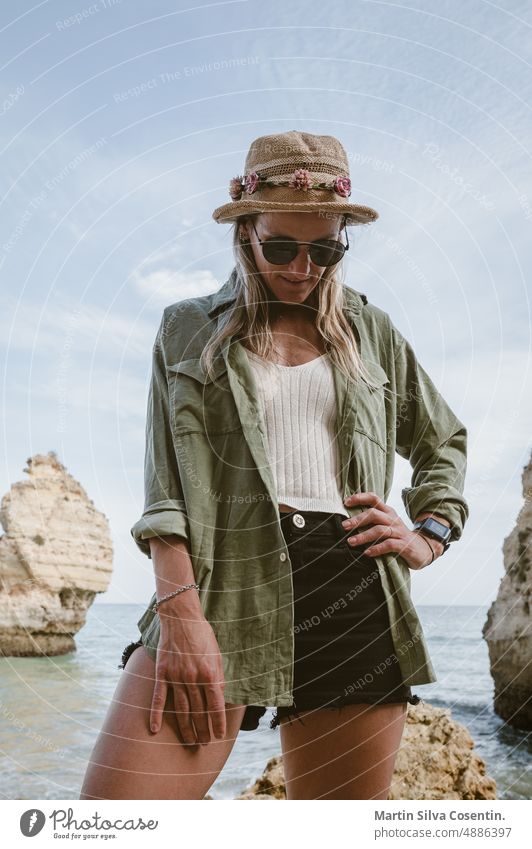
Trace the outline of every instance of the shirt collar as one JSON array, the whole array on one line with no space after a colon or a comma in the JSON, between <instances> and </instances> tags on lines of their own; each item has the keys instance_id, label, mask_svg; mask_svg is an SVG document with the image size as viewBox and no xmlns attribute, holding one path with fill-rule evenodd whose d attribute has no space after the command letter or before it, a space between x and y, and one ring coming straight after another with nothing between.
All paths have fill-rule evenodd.
<instances>
[{"instance_id":1,"label":"shirt collar","mask_svg":"<svg viewBox=\"0 0 532 849\"><path fill-rule=\"evenodd\" d=\"M228 279L217 292L213 294L211 307L208 311L209 316L212 317L221 309L226 307L236 300L236 296L235 283L237 275L236 266L232 271ZM342 284L344 296L343 312L357 315L368 301L365 294Z\"/></svg>"}]
</instances>

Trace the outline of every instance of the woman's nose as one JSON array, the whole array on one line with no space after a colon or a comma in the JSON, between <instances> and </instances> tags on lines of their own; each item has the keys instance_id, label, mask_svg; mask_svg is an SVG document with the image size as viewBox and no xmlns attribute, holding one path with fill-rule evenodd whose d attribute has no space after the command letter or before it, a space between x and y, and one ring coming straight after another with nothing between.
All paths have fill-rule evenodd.
<instances>
[{"instance_id":1,"label":"woman's nose","mask_svg":"<svg viewBox=\"0 0 532 849\"><path fill-rule=\"evenodd\" d=\"M304 245L300 245L297 256L287 265L287 269L297 275L305 277L310 276L312 265L309 254L309 246Z\"/></svg>"}]
</instances>

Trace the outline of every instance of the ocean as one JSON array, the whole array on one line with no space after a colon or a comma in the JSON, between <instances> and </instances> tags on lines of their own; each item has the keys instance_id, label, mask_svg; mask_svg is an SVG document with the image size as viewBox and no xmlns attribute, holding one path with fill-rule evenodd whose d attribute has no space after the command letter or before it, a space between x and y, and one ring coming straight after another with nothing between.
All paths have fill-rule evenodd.
<instances>
[{"instance_id":1,"label":"ocean","mask_svg":"<svg viewBox=\"0 0 532 849\"><path fill-rule=\"evenodd\" d=\"M77 799L90 753L121 672L118 667L125 644L138 638L137 622L145 609L145 605L117 605L97 604L90 609L85 627L76 637L77 650L68 655L46 658L0 658L0 746L4 756L0 782L0 797L6 799ZM497 798L529 800L532 796L531 734L508 727L494 712L492 705L493 684L489 671L488 650L480 632L487 615L487 607L417 606L438 678L437 683L412 687L412 691L435 706L450 708L452 717L467 727L475 743L476 752L485 760L488 774L497 782ZM269 722L274 712L269 709L255 732L240 732L226 766L208 793L215 799L233 799L262 773L268 759L281 751L279 729L269 729Z\"/></svg>"}]
</instances>

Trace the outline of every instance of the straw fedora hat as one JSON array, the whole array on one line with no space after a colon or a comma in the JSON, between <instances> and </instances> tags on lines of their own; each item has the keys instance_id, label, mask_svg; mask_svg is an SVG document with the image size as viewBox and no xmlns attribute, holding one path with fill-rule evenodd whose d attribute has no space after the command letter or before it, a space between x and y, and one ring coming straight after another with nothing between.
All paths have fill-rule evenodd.
<instances>
[{"instance_id":1,"label":"straw fedora hat","mask_svg":"<svg viewBox=\"0 0 532 849\"><path fill-rule=\"evenodd\" d=\"M232 178L229 185L230 202L216 208L211 216L219 223L230 222L245 214L274 211L283 212L310 212L323 211L329 217L337 213L345 216L345 223L352 226L374 222L379 216L375 210L367 206L348 202L351 191L351 184L347 154L343 146L335 137L327 135L316 135L293 130L286 133L262 136L252 142L245 161L244 174Z\"/></svg>"}]
</instances>

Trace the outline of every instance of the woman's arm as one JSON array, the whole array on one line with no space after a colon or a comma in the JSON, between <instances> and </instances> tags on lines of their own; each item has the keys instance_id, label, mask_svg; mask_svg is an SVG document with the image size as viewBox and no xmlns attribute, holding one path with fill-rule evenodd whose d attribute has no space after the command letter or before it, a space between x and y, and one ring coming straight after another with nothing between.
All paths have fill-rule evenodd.
<instances>
[{"instance_id":1,"label":"woman's arm","mask_svg":"<svg viewBox=\"0 0 532 849\"><path fill-rule=\"evenodd\" d=\"M156 590L157 599L160 599L182 586L196 581L189 552L188 543L183 538L176 535L166 535L158 538L154 537L149 539L151 557L155 574ZM172 618L174 609L178 611L186 610L191 613L199 613L203 615L198 593L194 587L164 602L159 609L159 618Z\"/></svg>"},{"instance_id":2,"label":"woman's arm","mask_svg":"<svg viewBox=\"0 0 532 849\"><path fill-rule=\"evenodd\" d=\"M467 462L467 431L465 425L460 421L417 359L411 345L392 324L392 332L394 356L394 388L397 394L396 441L396 451L411 463L412 469L411 486L403 488L401 495L407 514L412 522L431 515L451 527L451 540L458 540L469 515L468 505L463 495ZM442 550L442 544L434 541L435 546Z\"/></svg>"},{"instance_id":3,"label":"woman's arm","mask_svg":"<svg viewBox=\"0 0 532 849\"><path fill-rule=\"evenodd\" d=\"M223 662L215 635L202 610L197 590L191 588L162 603L159 609L160 631L156 662L156 679L153 693L150 717L150 729L155 733L160 729L169 686L172 688L176 719L183 743L192 745L210 743L211 737L208 720L210 715L215 738L224 738L226 733ZM196 581L186 541L173 534L165 537L149 539L156 580L158 600L180 586Z\"/></svg>"},{"instance_id":4,"label":"woman's arm","mask_svg":"<svg viewBox=\"0 0 532 849\"><path fill-rule=\"evenodd\" d=\"M393 361L387 364L391 392L387 401L394 405L395 416L390 416L394 430L388 441L412 466L411 486L403 488L401 495L408 516L412 522L432 516L451 528L451 541L460 538L469 510L463 494L466 466L467 431L417 360L412 347L390 321ZM352 505L368 505L363 512L342 521L342 526L347 530L356 530L356 535L347 540L352 545L367 545L363 553L371 557L397 552L411 569L422 569L434 560L427 557L428 546L436 558L444 552L443 544L407 527L396 511L374 492L363 492L350 495L345 503Z\"/></svg>"},{"instance_id":5,"label":"woman's arm","mask_svg":"<svg viewBox=\"0 0 532 849\"><path fill-rule=\"evenodd\" d=\"M426 517L431 517L451 528L451 524L447 518L437 513L425 512L421 512L414 520L414 522L423 521ZM429 543L435 552L435 556L440 557L443 553L445 545L432 537L431 538Z\"/></svg>"},{"instance_id":6,"label":"woman's arm","mask_svg":"<svg viewBox=\"0 0 532 849\"><path fill-rule=\"evenodd\" d=\"M208 720L210 714L215 737L224 737L226 732L223 661L213 629L203 613L197 589L190 588L161 604L159 609L160 635L157 648L155 680L149 725L154 733L160 729L169 686L172 690L178 728L184 744L208 743L211 738ZM190 554L189 524L172 436L170 401L163 342L166 337L165 317L164 313L152 351L152 370L147 405L144 472L144 513L131 529L131 533L140 550L152 559L156 584L156 596L159 600L182 585L196 582Z\"/></svg>"},{"instance_id":7,"label":"woman's arm","mask_svg":"<svg viewBox=\"0 0 532 849\"><path fill-rule=\"evenodd\" d=\"M163 315L152 350L152 367L147 406L145 434L144 477L144 509L142 515L131 529L131 534L140 550L151 559L150 538L175 534L189 541L189 527L170 424L170 403L163 343L166 335L165 319Z\"/></svg>"}]
</instances>

